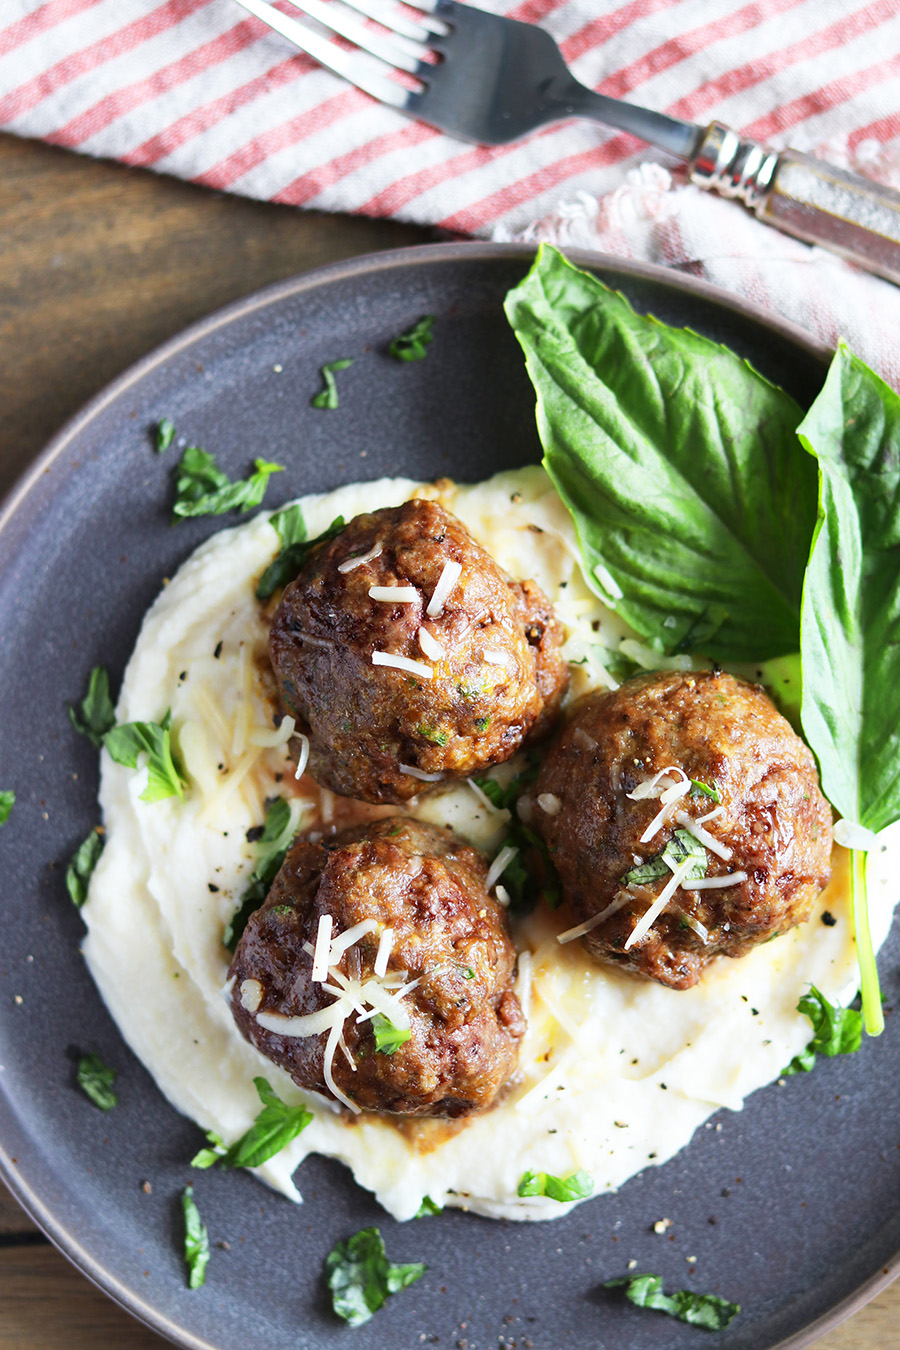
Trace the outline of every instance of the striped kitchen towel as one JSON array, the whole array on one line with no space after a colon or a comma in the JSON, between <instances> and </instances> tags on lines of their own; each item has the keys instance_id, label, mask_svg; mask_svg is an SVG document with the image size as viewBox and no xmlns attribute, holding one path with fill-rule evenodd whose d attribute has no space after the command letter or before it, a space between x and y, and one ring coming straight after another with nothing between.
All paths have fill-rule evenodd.
<instances>
[{"instance_id":1,"label":"striped kitchen towel","mask_svg":"<svg viewBox=\"0 0 900 1350\"><path fill-rule=\"evenodd\" d=\"M490 148L469 146L382 106L314 64L230 0L0 0L0 128L245 195L290 204L433 224L464 235L565 237L695 271L761 300L827 337L881 325L890 351L879 364L891 378L900 376L900 292L761 226L735 205L711 201L679 182L677 165L628 136L585 122L560 123L513 145ZM481 6L544 26L556 38L576 77L597 90L695 121L718 119L771 144L809 149L900 186L900 0L481 0ZM870 335L857 348L869 355L882 344Z\"/></svg>"}]
</instances>

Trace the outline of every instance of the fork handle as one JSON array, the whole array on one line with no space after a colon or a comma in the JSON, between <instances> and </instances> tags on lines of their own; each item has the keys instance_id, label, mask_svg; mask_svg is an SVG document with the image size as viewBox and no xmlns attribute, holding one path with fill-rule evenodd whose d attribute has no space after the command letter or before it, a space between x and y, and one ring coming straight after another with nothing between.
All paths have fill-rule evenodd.
<instances>
[{"instance_id":1,"label":"fork handle","mask_svg":"<svg viewBox=\"0 0 900 1350\"><path fill-rule=\"evenodd\" d=\"M743 201L764 222L809 243L818 244L891 281L900 284L900 193L795 150L773 151L742 137L722 124L714 121L707 129L690 164L690 179L697 185Z\"/></svg>"}]
</instances>

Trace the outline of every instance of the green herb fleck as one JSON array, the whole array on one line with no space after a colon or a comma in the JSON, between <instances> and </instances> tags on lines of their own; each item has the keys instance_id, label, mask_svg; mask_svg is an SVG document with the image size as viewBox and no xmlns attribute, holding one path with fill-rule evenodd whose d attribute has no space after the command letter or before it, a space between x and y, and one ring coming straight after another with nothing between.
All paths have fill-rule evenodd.
<instances>
[{"instance_id":1,"label":"green herb fleck","mask_svg":"<svg viewBox=\"0 0 900 1350\"><path fill-rule=\"evenodd\" d=\"M147 754L148 781L140 800L150 803L176 796L182 801L187 780L172 747L170 722L171 714L167 712L162 723L142 722L126 723L106 732L102 741L115 762L130 768L136 768L140 754Z\"/></svg>"},{"instance_id":2,"label":"green herb fleck","mask_svg":"<svg viewBox=\"0 0 900 1350\"><path fill-rule=\"evenodd\" d=\"M664 875L668 871L674 871L689 858L694 858L694 863L684 876L682 880L692 880L706 877L708 861L705 846L687 830L678 829L659 854L625 874L622 881L627 885L646 885Z\"/></svg>"},{"instance_id":3,"label":"green herb fleck","mask_svg":"<svg viewBox=\"0 0 900 1350\"><path fill-rule=\"evenodd\" d=\"M434 1216L443 1212L443 1206L434 1201L429 1195L423 1197L419 1209L413 1218L420 1218Z\"/></svg>"},{"instance_id":4,"label":"green herb fleck","mask_svg":"<svg viewBox=\"0 0 900 1350\"><path fill-rule=\"evenodd\" d=\"M256 593L257 599L266 600L279 586L285 586L295 579L314 550L335 538L345 527L344 516L336 517L322 534L311 540L305 538L306 528L301 516L294 516L289 520L282 519L292 511L301 512L297 506L272 517L272 523L278 531L282 541L282 550L262 575Z\"/></svg>"},{"instance_id":5,"label":"green herb fleck","mask_svg":"<svg viewBox=\"0 0 900 1350\"><path fill-rule=\"evenodd\" d=\"M187 446L184 451L176 472L176 498L173 508L175 519L224 514L238 508L243 514L261 504L270 478L273 474L283 471L283 466L258 459L254 460L254 472L245 480L231 480L219 467L213 455L195 446Z\"/></svg>"},{"instance_id":6,"label":"green herb fleck","mask_svg":"<svg viewBox=\"0 0 900 1350\"><path fill-rule=\"evenodd\" d=\"M420 724L415 728L416 733L432 743L442 747L447 746L449 739L449 733L441 729L425 724Z\"/></svg>"},{"instance_id":7,"label":"green herb fleck","mask_svg":"<svg viewBox=\"0 0 900 1350\"><path fill-rule=\"evenodd\" d=\"M208 1231L200 1218L199 1212L193 1198L193 1187L189 1185L183 1190L182 1203L185 1230L184 1235L184 1257L188 1271L188 1287L194 1289L204 1286L206 1269L210 1254Z\"/></svg>"},{"instance_id":8,"label":"green herb fleck","mask_svg":"<svg viewBox=\"0 0 900 1350\"><path fill-rule=\"evenodd\" d=\"M87 897L89 880L102 852L104 839L93 829L76 851L68 865L65 878L68 894L76 907L81 908Z\"/></svg>"},{"instance_id":9,"label":"green herb fleck","mask_svg":"<svg viewBox=\"0 0 900 1350\"><path fill-rule=\"evenodd\" d=\"M690 795L695 798L702 796L709 798L717 804L721 804L721 798L717 787L714 783L711 785L692 779L691 782Z\"/></svg>"},{"instance_id":10,"label":"green herb fleck","mask_svg":"<svg viewBox=\"0 0 900 1350\"><path fill-rule=\"evenodd\" d=\"M251 1127L234 1143L226 1149L219 1138L213 1134L207 1134L207 1140L214 1146L210 1149L203 1149L192 1159L191 1166L205 1169L220 1161L224 1168L251 1168L260 1166L281 1151L306 1128L313 1119L313 1114L303 1106L290 1106L280 1099L265 1078L257 1077L253 1081L263 1106Z\"/></svg>"},{"instance_id":11,"label":"green herb fleck","mask_svg":"<svg viewBox=\"0 0 900 1350\"><path fill-rule=\"evenodd\" d=\"M311 406L320 409L338 409L339 401L337 386L334 377L334 372L343 370L352 366L354 360L347 358L326 364L321 367L321 376L325 387L311 398Z\"/></svg>"},{"instance_id":12,"label":"green herb fleck","mask_svg":"<svg viewBox=\"0 0 900 1350\"><path fill-rule=\"evenodd\" d=\"M518 1185L517 1194L521 1197L544 1196L559 1202L568 1202L589 1197L594 1193L594 1182L592 1177L584 1171L580 1169L564 1178L559 1178L545 1172L525 1171Z\"/></svg>"},{"instance_id":13,"label":"green herb fleck","mask_svg":"<svg viewBox=\"0 0 900 1350\"><path fill-rule=\"evenodd\" d=\"M263 903L274 879L280 869L293 838L293 827L290 806L286 800L278 798L268 804L266 818L260 838L257 842L258 860L247 887L225 930L223 941L229 951L234 952L251 916Z\"/></svg>"},{"instance_id":14,"label":"green herb fleck","mask_svg":"<svg viewBox=\"0 0 900 1350\"><path fill-rule=\"evenodd\" d=\"M407 1028L398 1028L383 1014L379 1013L372 1020L372 1026L375 1039L375 1050L386 1055L391 1055L411 1038L411 1030Z\"/></svg>"},{"instance_id":15,"label":"green herb fleck","mask_svg":"<svg viewBox=\"0 0 900 1350\"><path fill-rule=\"evenodd\" d=\"M740 1312L740 1306L715 1295L706 1295L685 1290L679 1291L667 1296L663 1291L661 1276L643 1274L607 1281L603 1287L609 1289L622 1287L627 1298L638 1307L645 1307L665 1313L686 1323L711 1331L723 1330Z\"/></svg>"},{"instance_id":16,"label":"green herb fleck","mask_svg":"<svg viewBox=\"0 0 900 1350\"><path fill-rule=\"evenodd\" d=\"M546 844L536 832L520 820L516 811L516 803L522 792L534 782L538 772L538 760L532 757L528 767L512 779L505 788L495 779L485 775L475 776L473 780L496 808L510 810L512 818L502 845L516 848L517 852L504 871L503 884L510 895L512 913L519 914L530 912L539 897L553 910L561 904L561 890L557 873Z\"/></svg>"},{"instance_id":17,"label":"green herb fleck","mask_svg":"<svg viewBox=\"0 0 900 1350\"><path fill-rule=\"evenodd\" d=\"M171 446L176 434L176 428L174 422L167 417L163 417L156 425L154 431L154 439L155 449L158 454L165 453Z\"/></svg>"},{"instance_id":18,"label":"green herb fleck","mask_svg":"<svg viewBox=\"0 0 900 1350\"><path fill-rule=\"evenodd\" d=\"M5 824L9 817L15 802L15 794L13 790L0 790L0 825Z\"/></svg>"},{"instance_id":19,"label":"green herb fleck","mask_svg":"<svg viewBox=\"0 0 900 1350\"><path fill-rule=\"evenodd\" d=\"M76 1072L76 1082L88 1098L101 1110L108 1111L117 1106L118 1098L112 1087L118 1074L115 1070L104 1064L97 1054L92 1052L79 1057Z\"/></svg>"},{"instance_id":20,"label":"green herb fleck","mask_svg":"<svg viewBox=\"0 0 900 1350\"><path fill-rule=\"evenodd\" d=\"M391 356L402 362L410 362L424 359L427 354L427 349L434 337L433 331L434 316L429 314L423 316L410 328L391 341L388 349Z\"/></svg>"},{"instance_id":21,"label":"green herb fleck","mask_svg":"<svg viewBox=\"0 0 900 1350\"><path fill-rule=\"evenodd\" d=\"M110 696L109 675L103 667L97 666L91 671L86 697L77 705L73 705L68 708L69 718L75 730L89 739L99 749L105 734L115 726L115 709Z\"/></svg>"},{"instance_id":22,"label":"green herb fleck","mask_svg":"<svg viewBox=\"0 0 900 1350\"><path fill-rule=\"evenodd\" d=\"M360 1326L382 1307L388 1297L418 1280L427 1271L423 1263L397 1265L388 1261L380 1231L371 1227L362 1230L346 1240L338 1242L326 1258L324 1270L326 1283L331 1293L334 1312L351 1326Z\"/></svg>"},{"instance_id":23,"label":"green herb fleck","mask_svg":"<svg viewBox=\"0 0 900 1350\"><path fill-rule=\"evenodd\" d=\"M492 718L486 715L475 718L474 724L476 729L479 733L484 733L491 724Z\"/></svg>"},{"instance_id":24,"label":"green herb fleck","mask_svg":"<svg viewBox=\"0 0 900 1350\"><path fill-rule=\"evenodd\" d=\"M191 1160L190 1166L197 1169L205 1170L211 1167L223 1157L226 1151L222 1140L214 1131L206 1131L206 1138L211 1147L201 1149Z\"/></svg>"},{"instance_id":25,"label":"green herb fleck","mask_svg":"<svg viewBox=\"0 0 900 1350\"><path fill-rule=\"evenodd\" d=\"M859 1049L861 1044L863 1024L862 1014L858 1011L834 1005L812 984L809 992L801 996L796 1009L811 1020L814 1034L812 1039L801 1053L793 1058L789 1065L782 1071L784 1076L811 1071L819 1053L827 1057L851 1053Z\"/></svg>"}]
</instances>

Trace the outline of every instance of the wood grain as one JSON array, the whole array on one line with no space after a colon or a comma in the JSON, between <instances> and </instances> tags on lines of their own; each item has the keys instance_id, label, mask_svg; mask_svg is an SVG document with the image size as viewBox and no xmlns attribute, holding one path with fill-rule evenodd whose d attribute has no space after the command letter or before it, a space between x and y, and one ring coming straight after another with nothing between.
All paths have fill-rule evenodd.
<instances>
[{"instance_id":1,"label":"wood grain","mask_svg":"<svg viewBox=\"0 0 900 1350\"><path fill-rule=\"evenodd\" d=\"M318 215L217 194L148 173L83 158L38 144L0 135L0 494L4 493L63 421L123 369L187 324L234 299L284 277L355 254L430 240L429 232L391 222ZM48 1243L0 1183L0 1350L101 1350L115 1345L144 1350L167 1345L99 1292ZM889 1350L900 1345L900 1283L816 1343L815 1350Z\"/></svg>"}]
</instances>

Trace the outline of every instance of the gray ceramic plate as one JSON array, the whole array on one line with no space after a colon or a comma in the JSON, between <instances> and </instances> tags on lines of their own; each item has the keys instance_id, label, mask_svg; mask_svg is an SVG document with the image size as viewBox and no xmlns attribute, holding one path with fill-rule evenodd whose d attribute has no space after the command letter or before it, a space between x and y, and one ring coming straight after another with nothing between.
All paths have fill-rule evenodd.
<instances>
[{"instance_id":1,"label":"gray ceramic plate","mask_svg":"<svg viewBox=\"0 0 900 1350\"><path fill-rule=\"evenodd\" d=\"M258 454L285 464L267 504L350 480L394 473L472 479L539 457L530 385L500 307L503 295L527 270L525 250L475 244L427 247L360 259L280 285L202 322L122 377L64 430L8 502L0 526L0 630L3 634L0 787L14 786L19 802L0 839L4 925L0 977L0 1156L4 1177L32 1215L76 1265L141 1319L184 1346L232 1348L260 1341L268 1350L440 1346L531 1348L696 1346L704 1333L619 1302L599 1287L635 1261L673 1287L691 1286L739 1301L744 1311L717 1343L732 1350L804 1345L887 1283L900 1251L899 1027L893 1018L879 1043L755 1095L741 1114L724 1113L674 1160L555 1223L517 1226L452 1213L398 1227L338 1164L310 1158L297 1175L306 1203L296 1209L245 1174L192 1173L186 1164L200 1142L199 1131L168 1107L107 1016L78 954L82 923L64 893L64 863L95 820L96 754L68 725L65 705L81 694L95 662L120 675L146 609L162 583L217 522L168 523L173 459L153 454L147 428L164 414L239 475ZM642 308L728 343L807 403L821 385L827 353L801 333L688 278L596 257L583 259ZM355 1333L331 1317L320 1281L323 1257L338 1238L379 1223L393 1259L427 1261L429 1274ZM181 1257L179 1192L190 1180L215 1243L205 1289L187 1291ZM73 1054L89 1047L119 1070L120 1106L103 1115L75 1089ZM384 343L425 312L436 314L436 338L426 362L403 366L386 357ZM347 355L357 359L341 380L341 408L328 414L309 408L320 364ZM888 1002L896 991L900 936L896 928L881 961ZM651 1229L664 1216L674 1222L663 1237Z\"/></svg>"}]
</instances>

